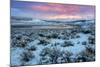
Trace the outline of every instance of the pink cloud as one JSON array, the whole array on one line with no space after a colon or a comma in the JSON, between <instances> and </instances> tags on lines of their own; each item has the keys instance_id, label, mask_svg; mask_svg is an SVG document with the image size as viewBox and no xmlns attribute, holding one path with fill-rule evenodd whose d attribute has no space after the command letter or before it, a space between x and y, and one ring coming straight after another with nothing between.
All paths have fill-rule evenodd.
<instances>
[{"instance_id":1,"label":"pink cloud","mask_svg":"<svg viewBox=\"0 0 100 67\"><path fill-rule=\"evenodd\" d=\"M39 5L35 6L31 6L31 9L45 12L56 12L60 14L72 14L79 13L80 9L79 11L79 6L75 5L70 5L56 4L52 4L48 3L49 4L45 5L37 6Z\"/></svg>"}]
</instances>

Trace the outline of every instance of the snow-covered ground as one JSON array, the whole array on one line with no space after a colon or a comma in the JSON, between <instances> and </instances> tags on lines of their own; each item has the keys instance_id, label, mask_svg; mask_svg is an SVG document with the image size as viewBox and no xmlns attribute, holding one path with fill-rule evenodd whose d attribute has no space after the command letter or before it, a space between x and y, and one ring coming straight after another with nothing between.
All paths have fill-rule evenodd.
<instances>
[{"instance_id":1,"label":"snow-covered ground","mask_svg":"<svg viewBox=\"0 0 100 67\"><path fill-rule=\"evenodd\" d=\"M48 64L65 63L82 62L95 61L95 29L93 28L83 28L85 29L81 28L65 29L37 29L39 30L33 29L16 29L12 28L11 35L11 66L18 66L23 65L21 66L27 65L31 65L44 64Z\"/></svg>"}]
</instances>

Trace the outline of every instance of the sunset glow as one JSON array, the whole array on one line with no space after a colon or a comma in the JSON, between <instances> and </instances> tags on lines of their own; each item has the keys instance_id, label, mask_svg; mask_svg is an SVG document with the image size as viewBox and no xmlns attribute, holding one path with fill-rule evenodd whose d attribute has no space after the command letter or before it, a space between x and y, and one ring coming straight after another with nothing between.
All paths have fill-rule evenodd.
<instances>
[{"instance_id":1,"label":"sunset glow","mask_svg":"<svg viewBox=\"0 0 100 67\"><path fill-rule=\"evenodd\" d=\"M82 19L82 17L80 16L76 16L68 15L70 16L64 15L58 15L56 16L51 16L47 18L52 19Z\"/></svg>"},{"instance_id":2,"label":"sunset glow","mask_svg":"<svg viewBox=\"0 0 100 67\"><path fill-rule=\"evenodd\" d=\"M21 2L17 1L11 4L12 5L11 8L11 15L14 16L24 16L40 19L80 19L85 18L83 19L88 18L94 18L95 16L94 12L95 14L95 6L85 5L81 5L67 4L61 4L53 3L49 3L43 2L45 3L41 2Z\"/></svg>"}]
</instances>

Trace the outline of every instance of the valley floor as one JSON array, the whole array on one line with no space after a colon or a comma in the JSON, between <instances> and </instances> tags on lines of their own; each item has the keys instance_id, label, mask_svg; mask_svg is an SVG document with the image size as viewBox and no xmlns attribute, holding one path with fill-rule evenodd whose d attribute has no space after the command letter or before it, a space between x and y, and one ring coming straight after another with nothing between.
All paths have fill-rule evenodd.
<instances>
[{"instance_id":1,"label":"valley floor","mask_svg":"<svg viewBox=\"0 0 100 67\"><path fill-rule=\"evenodd\" d=\"M95 61L95 31L93 27L93 29L89 28L88 29L84 28L86 29L78 28L75 28L71 29L37 29L39 30L33 29L12 29L11 34L11 66L23 66L27 65L31 66L29 65L46 64L53 64L66 63L83 62Z\"/></svg>"}]
</instances>

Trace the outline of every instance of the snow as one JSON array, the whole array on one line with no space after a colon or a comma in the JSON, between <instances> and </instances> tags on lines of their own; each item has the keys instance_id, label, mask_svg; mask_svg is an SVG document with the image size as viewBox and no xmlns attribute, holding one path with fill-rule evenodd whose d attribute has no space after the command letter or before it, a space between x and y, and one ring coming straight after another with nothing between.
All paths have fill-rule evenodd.
<instances>
[{"instance_id":1,"label":"snow","mask_svg":"<svg viewBox=\"0 0 100 67\"><path fill-rule=\"evenodd\" d=\"M29 39L33 39L31 41L27 42L25 47L11 47L11 65L18 65L18 66L22 65L21 56L19 55L23 54L24 51L28 49L26 48L32 48L30 47L35 46L36 48L36 50L30 52L32 52L32 55L34 55L34 58L30 58L32 59L28 62L25 62L26 65L34 65L39 64L40 60L42 57L41 55L40 57L40 53L41 53L43 49L48 48L52 48L56 47L56 48L60 50L58 51L65 51L65 52L67 51L72 53L73 55L69 58L76 58L79 53L81 53L81 52L86 50L86 46L91 47L93 49L95 49L95 45L94 44L92 45L88 43L88 40L89 36L95 36L90 34L92 33L86 34L85 34L79 31L80 32L75 32L76 34L71 33L72 30L73 32L73 29L63 29L55 30L57 29L51 30L52 29L48 30L50 29L46 30L45 29L43 30L38 30L40 29L36 30L32 29L31 30L25 29L26 30L18 29L18 30L16 29L11 32L12 33L11 36L15 37L10 40L14 40L14 38L16 43L18 40L16 40L16 37L21 36L25 38L21 38L25 41L29 38ZM62 47L62 45L63 45L65 41L69 41L74 44L72 45L74 46L70 46ZM34 22L32 23L41 24L41 23L44 24L47 22L43 21L37 19L32 21ZM49 35L50 37L53 33L57 33L55 34L59 36L56 37L60 36L58 37L62 37L60 39L58 38L54 38L52 37L48 39L47 36ZM40 40L44 40L48 42L47 46L46 44L45 46L43 41L43 44L39 44ZM47 58L46 60L43 60L44 62L49 59L51 58L48 56L43 56ZM59 62L60 64L62 57L60 57L57 59ZM87 42L87 45L82 45L82 42L85 42L83 41ZM43 37L42 37L37 34L41 33L45 36ZM65 37L69 38L70 39L62 39ZM81 24L81 22L77 22L79 23L75 23L77 24ZM81 36L77 38L76 37L76 36ZM28 34L31 34L32 32L32 36ZM74 36L74 38L72 38L70 37ZM64 35L62 34L63 32L64 34ZM27 38L26 39L26 40L23 39ZM83 28L82 30L84 30ZM92 24L92 21L91 22ZM79 42L81 43L78 43Z\"/></svg>"},{"instance_id":2,"label":"snow","mask_svg":"<svg viewBox=\"0 0 100 67\"><path fill-rule=\"evenodd\" d=\"M20 54L23 54L21 53L25 50L21 48L14 48L16 49L12 48L11 49L12 53L11 51L11 64L14 65L12 64L17 65L21 65L20 61L21 63L20 59L20 57L21 59Z\"/></svg>"}]
</instances>

